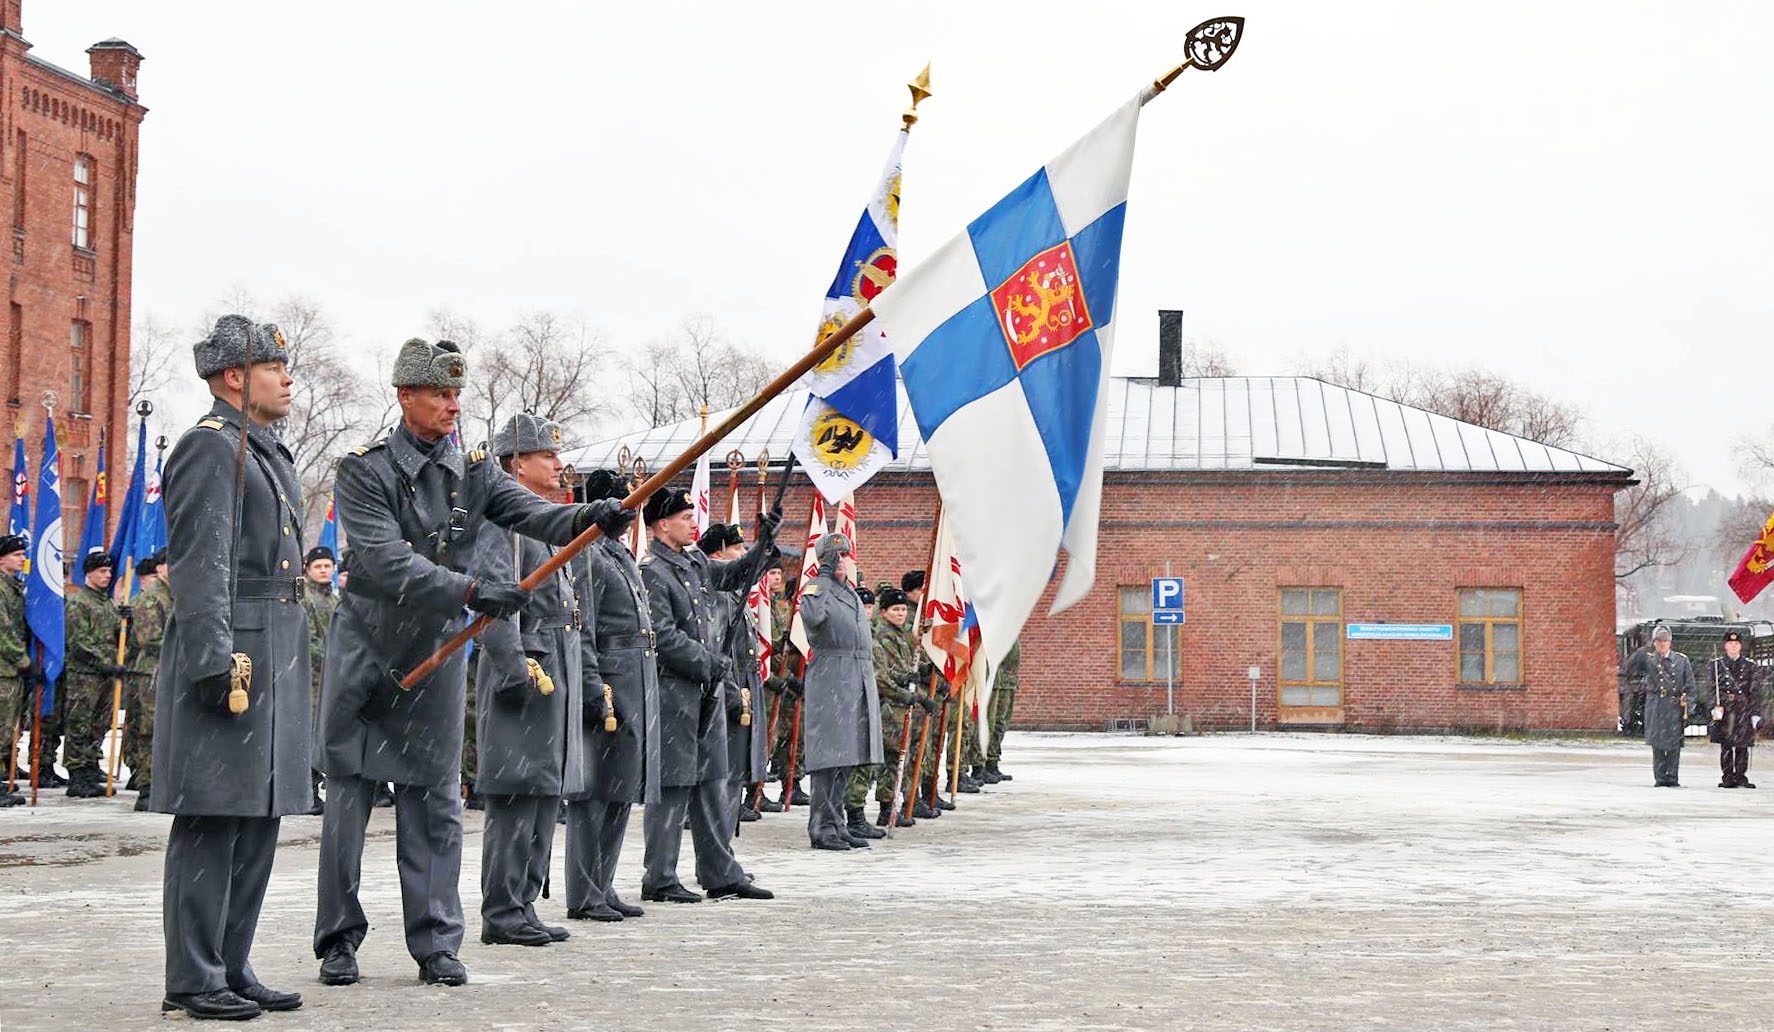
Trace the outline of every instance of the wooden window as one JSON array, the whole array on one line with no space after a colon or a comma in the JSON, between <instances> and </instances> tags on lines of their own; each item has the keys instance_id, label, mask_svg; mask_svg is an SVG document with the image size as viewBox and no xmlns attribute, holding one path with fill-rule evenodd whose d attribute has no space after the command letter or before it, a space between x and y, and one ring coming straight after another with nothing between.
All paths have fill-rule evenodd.
<instances>
[{"instance_id":1,"label":"wooden window","mask_svg":"<svg viewBox=\"0 0 1774 1032\"><path fill-rule=\"evenodd\" d=\"M73 320L70 335L72 375L70 384L72 411L87 413L92 412L91 399L92 345L90 323L82 320Z\"/></svg>"},{"instance_id":2,"label":"wooden window","mask_svg":"<svg viewBox=\"0 0 1774 1032\"><path fill-rule=\"evenodd\" d=\"M93 192L96 185L96 173L92 157L82 154L74 158L74 196L72 238L73 246L92 251L94 242L91 226L91 211L93 204Z\"/></svg>"},{"instance_id":3,"label":"wooden window","mask_svg":"<svg viewBox=\"0 0 1774 1032\"><path fill-rule=\"evenodd\" d=\"M1467 588L1458 590L1458 682L1464 685L1522 684L1521 635L1521 588Z\"/></svg>"},{"instance_id":4,"label":"wooden window","mask_svg":"<svg viewBox=\"0 0 1774 1032\"><path fill-rule=\"evenodd\" d=\"M1341 591L1335 588L1285 587L1280 589L1279 610L1279 666L1280 704L1285 707L1340 707L1342 622L1340 609Z\"/></svg>"},{"instance_id":5,"label":"wooden window","mask_svg":"<svg viewBox=\"0 0 1774 1032\"><path fill-rule=\"evenodd\" d=\"M1154 625L1151 621L1151 590L1149 585L1119 588L1118 597L1119 659L1119 679L1123 681L1160 681L1181 679L1178 655L1181 627L1177 625Z\"/></svg>"}]
</instances>

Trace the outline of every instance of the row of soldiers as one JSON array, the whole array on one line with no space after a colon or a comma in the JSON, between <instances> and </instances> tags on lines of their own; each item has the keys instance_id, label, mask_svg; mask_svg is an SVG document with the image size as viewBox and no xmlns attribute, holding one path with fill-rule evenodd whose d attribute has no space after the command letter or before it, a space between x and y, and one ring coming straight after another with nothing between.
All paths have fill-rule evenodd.
<instances>
[{"instance_id":1,"label":"row of soldiers","mask_svg":"<svg viewBox=\"0 0 1774 1032\"><path fill-rule=\"evenodd\" d=\"M536 912L564 804L567 917L611 922L643 916L612 883L633 804L644 803L642 902L698 902L676 871L685 827L696 841L696 879L708 898L768 899L731 850L745 795L760 796L768 744L757 716L773 695L800 702L801 725L780 729L800 750L783 750L784 790L795 801L792 770L808 773L809 843L823 850L866 846L846 801L884 780L894 705L916 705L904 611L896 597L872 626L856 589L847 539L829 534L818 544L819 576L800 593L810 649L804 671L763 670L743 594L778 563L779 510L759 513L750 543L731 526L699 544L693 505L684 491L657 491L643 507L652 545L639 563L621 541L635 517L618 473L592 473L582 503L559 503L561 428L525 414L502 427L489 451L462 452L453 437L468 365L455 344L408 340L392 363L401 423L339 461L335 511L351 546L336 597L321 586L321 554L303 551L300 494L290 455L272 429L291 404L287 346L278 328L227 315L193 351L216 402L174 448L163 479L172 606L155 678L150 809L173 814L163 885L167 958L164 1009L197 1018L245 1018L301 1006L301 996L261 985L248 959L283 816L311 810L317 771L325 790L313 947L323 984L358 982L357 952L371 923L359 900L365 829L379 791L391 794L405 941L425 983L465 984L460 894L467 653L433 654L479 630L474 657L476 766L471 791L484 807L481 942L542 947L571 935Z\"/></svg>"}]
</instances>

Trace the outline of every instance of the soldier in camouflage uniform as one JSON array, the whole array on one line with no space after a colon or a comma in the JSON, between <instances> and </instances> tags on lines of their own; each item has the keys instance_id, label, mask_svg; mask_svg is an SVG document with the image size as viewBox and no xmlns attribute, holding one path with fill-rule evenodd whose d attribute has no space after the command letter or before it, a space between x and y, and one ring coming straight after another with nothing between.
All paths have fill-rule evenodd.
<instances>
[{"instance_id":1,"label":"soldier in camouflage uniform","mask_svg":"<svg viewBox=\"0 0 1774 1032\"><path fill-rule=\"evenodd\" d=\"M24 538L14 535L0 536L0 720L10 728L12 737L7 752L6 762L13 762L12 755L18 744L23 722L29 711L24 685L32 665L29 654L29 637L25 630L23 586L20 577L28 550ZM25 797L15 792L0 792L0 808L26 803Z\"/></svg>"},{"instance_id":2,"label":"soldier in camouflage uniform","mask_svg":"<svg viewBox=\"0 0 1774 1032\"><path fill-rule=\"evenodd\" d=\"M327 636L338 601L333 582L337 559L331 548L316 545L304 557L304 576L302 582L302 602L309 628L309 651L311 666L311 728L318 730L319 705ZM321 815L325 811L319 795L321 776L316 770L311 777L314 796L309 815Z\"/></svg>"},{"instance_id":3,"label":"soldier in camouflage uniform","mask_svg":"<svg viewBox=\"0 0 1774 1032\"><path fill-rule=\"evenodd\" d=\"M156 701L153 685L153 675L159 664L166 625L173 606L170 589L164 576L164 551L142 559L137 566L137 583L140 587L130 610L129 696L126 705L128 721L124 744L124 759L132 771L131 786L139 792L134 809L148 811L152 774L152 742Z\"/></svg>"},{"instance_id":4,"label":"soldier in camouflage uniform","mask_svg":"<svg viewBox=\"0 0 1774 1032\"><path fill-rule=\"evenodd\" d=\"M1012 717L1017 688L1019 684L1020 641L1013 646L994 675L993 691L989 704L989 726L990 740L987 746L985 766L974 770L974 779L988 785L1014 779L999 768L1003 736L1007 733Z\"/></svg>"},{"instance_id":5,"label":"soldier in camouflage uniform","mask_svg":"<svg viewBox=\"0 0 1774 1032\"><path fill-rule=\"evenodd\" d=\"M904 629L908 621L908 600L901 590L884 585L878 599L878 613L873 626L873 652L877 691L880 700L883 763L877 767L860 768L854 773L846 800L850 831L861 833L856 826L863 821L870 784L880 809L874 824L885 826L893 809L895 785L903 793L909 791L912 777L909 764L901 777L901 744L911 715L934 710L934 703L919 690L917 649ZM898 825L909 826L916 820L901 817Z\"/></svg>"},{"instance_id":6,"label":"soldier in camouflage uniform","mask_svg":"<svg viewBox=\"0 0 1774 1032\"><path fill-rule=\"evenodd\" d=\"M62 695L65 719L64 765L69 771L68 797L75 798L102 797L105 793L105 773L101 766L101 743L113 725L113 681L129 671L116 662L121 615L109 594L114 567L111 557L101 548L94 548L82 561L84 584L66 598L66 665Z\"/></svg>"},{"instance_id":7,"label":"soldier in camouflage uniform","mask_svg":"<svg viewBox=\"0 0 1774 1032\"><path fill-rule=\"evenodd\" d=\"M794 766L797 783L805 773L805 744L795 733L795 710L801 696L801 657L789 637L794 612L793 599L796 590L794 584L785 584L782 591L772 599L773 663L783 686L782 701L771 742L771 765L779 780L787 777L790 743L798 742ZM801 788L784 784L782 801L764 797L759 807L762 812L782 812L785 801L807 806L809 798Z\"/></svg>"}]
</instances>

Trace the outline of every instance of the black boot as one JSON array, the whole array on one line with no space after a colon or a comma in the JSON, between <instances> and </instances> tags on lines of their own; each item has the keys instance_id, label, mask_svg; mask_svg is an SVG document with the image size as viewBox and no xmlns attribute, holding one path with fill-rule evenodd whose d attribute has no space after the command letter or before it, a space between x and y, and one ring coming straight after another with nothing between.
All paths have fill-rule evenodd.
<instances>
[{"instance_id":1,"label":"black boot","mask_svg":"<svg viewBox=\"0 0 1774 1032\"><path fill-rule=\"evenodd\" d=\"M104 774L96 769L82 769L70 772L67 794L68 798L100 798L105 796Z\"/></svg>"},{"instance_id":2,"label":"black boot","mask_svg":"<svg viewBox=\"0 0 1774 1032\"><path fill-rule=\"evenodd\" d=\"M912 811L914 818L923 819L934 819L942 816L942 811L929 805L921 794L914 802Z\"/></svg>"},{"instance_id":3,"label":"black boot","mask_svg":"<svg viewBox=\"0 0 1774 1032\"><path fill-rule=\"evenodd\" d=\"M761 798L757 811L768 813L778 813L783 812L783 804L770 798L766 795Z\"/></svg>"},{"instance_id":4,"label":"black boot","mask_svg":"<svg viewBox=\"0 0 1774 1032\"><path fill-rule=\"evenodd\" d=\"M958 791L962 793L967 793L971 794L980 792L981 788L980 784L972 779L964 770L960 776L959 780Z\"/></svg>"},{"instance_id":5,"label":"black boot","mask_svg":"<svg viewBox=\"0 0 1774 1032\"><path fill-rule=\"evenodd\" d=\"M886 833L870 824L866 819L865 808L861 806L846 807L847 821L847 831L852 837L866 840L886 838Z\"/></svg>"},{"instance_id":6,"label":"black boot","mask_svg":"<svg viewBox=\"0 0 1774 1032\"><path fill-rule=\"evenodd\" d=\"M371 805L375 808L385 808L394 806L394 797L390 786L385 783L379 783L376 787Z\"/></svg>"},{"instance_id":7,"label":"black boot","mask_svg":"<svg viewBox=\"0 0 1774 1032\"><path fill-rule=\"evenodd\" d=\"M915 818L903 816L901 812L893 811L889 803L881 803L879 813L875 822L877 826L887 827L890 817L893 821L893 825L897 827L907 827L914 826L916 822Z\"/></svg>"},{"instance_id":8,"label":"black boot","mask_svg":"<svg viewBox=\"0 0 1774 1032\"><path fill-rule=\"evenodd\" d=\"M794 786L791 799L793 805L798 806L805 806L810 805L811 801L810 797L798 784Z\"/></svg>"},{"instance_id":9,"label":"black boot","mask_svg":"<svg viewBox=\"0 0 1774 1032\"><path fill-rule=\"evenodd\" d=\"M996 760L987 764L987 769L994 777L996 781L1005 782L1014 780L1011 775L1001 770L999 763Z\"/></svg>"}]
</instances>

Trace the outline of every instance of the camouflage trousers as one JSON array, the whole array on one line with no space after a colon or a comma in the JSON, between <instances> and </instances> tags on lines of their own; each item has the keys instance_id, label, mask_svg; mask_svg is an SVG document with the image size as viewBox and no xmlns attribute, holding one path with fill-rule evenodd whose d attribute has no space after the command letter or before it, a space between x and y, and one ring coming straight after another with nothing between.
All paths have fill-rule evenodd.
<instances>
[{"instance_id":1,"label":"camouflage trousers","mask_svg":"<svg viewBox=\"0 0 1774 1032\"><path fill-rule=\"evenodd\" d=\"M124 761L132 773L138 790L146 792L151 781L152 744L156 702L151 674L130 674L127 702L128 722L124 739Z\"/></svg>"},{"instance_id":2,"label":"camouflage trousers","mask_svg":"<svg viewBox=\"0 0 1774 1032\"><path fill-rule=\"evenodd\" d=\"M33 706L36 700L35 688L27 690L19 680L0 681L0 698L5 698L4 710L0 710L0 718L15 732L13 745L8 747L9 761L11 749L22 745L22 739L33 732ZM43 716L36 729L41 742L33 741L34 748L40 751L40 767L42 779L47 780L53 766L61 725L61 709L59 703L50 714ZM16 762L18 771L28 775L32 766L31 750L20 748Z\"/></svg>"},{"instance_id":3,"label":"camouflage trousers","mask_svg":"<svg viewBox=\"0 0 1774 1032\"><path fill-rule=\"evenodd\" d=\"M71 776L76 770L102 771L101 744L112 727L114 701L112 680L102 674L83 671L68 671L61 693L65 740L63 762Z\"/></svg>"},{"instance_id":4,"label":"camouflage trousers","mask_svg":"<svg viewBox=\"0 0 1774 1032\"><path fill-rule=\"evenodd\" d=\"M805 749L804 740L798 740L794 734L795 705L796 699L791 695L784 694L770 743L770 754L771 768L780 778L786 775L791 740L798 742L795 760L795 771L798 780L805 771ZM766 707L764 719L768 722L770 709ZM769 703L774 706L774 696Z\"/></svg>"},{"instance_id":5,"label":"camouflage trousers","mask_svg":"<svg viewBox=\"0 0 1774 1032\"><path fill-rule=\"evenodd\" d=\"M960 721L961 725L959 752L962 772L972 765L979 765L985 762L979 745L976 722L968 705ZM944 741L944 754L941 771L942 784L946 785L954 770L957 744L956 739L956 703L952 701L946 713L946 737Z\"/></svg>"},{"instance_id":6,"label":"camouflage trousers","mask_svg":"<svg viewBox=\"0 0 1774 1032\"><path fill-rule=\"evenodd\" d=\"M993 693L990 703L990 740L987 746L986 760L990 764L997 764L1001 756L1001 743L1009 728L1012 718L1016 693L1015 689L999 689Z\"/></svg>"},{"instance_id":7,"label":"camouflage trousers","mask_svg":"<svg viewBox=\"0 0 1774 1032\"><path fill-rule=\"evenodd\" d=\"M473 787L478 768L477 725L477 709L475 677L475 671L478 664L472 661L468 663L469 673L467 689L465 717L465 734L462 752L462 784Z\"/></svg>"},{"instance_id":8,"label":"camouflage trousers","mask_svg":"<svg viewBox=\"0 0 1774 1032\"><path fill-rule=\"evenodd\" d=\"M29 714L22 683L19 678L0 678L0 719L13 736L7 745L5 762L13 762L13 750L19 747L22 734L29 731ZM28 769L30 759L21 751L17 758L16 766Z\"/></svg>"}]
</instances>

